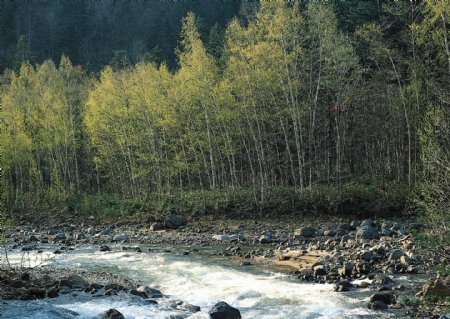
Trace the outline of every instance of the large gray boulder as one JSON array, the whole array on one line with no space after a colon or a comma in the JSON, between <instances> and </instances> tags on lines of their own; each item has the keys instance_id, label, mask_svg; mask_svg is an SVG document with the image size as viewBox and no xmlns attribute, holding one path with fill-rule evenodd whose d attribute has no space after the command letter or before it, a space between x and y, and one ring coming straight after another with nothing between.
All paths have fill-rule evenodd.
<instances>
[{"instance_id":1,"label":"large gray boulder","mask_svg":"<svg viewBox=\"0 0 450 319\"><path fill-rule=\"evenodd\" d=\"M235 308L232 307L225 302L221 301L221 302L216 303L208 312L211 319L241 319L241 315L239 310Z\"/></svg>"}]
</instances>

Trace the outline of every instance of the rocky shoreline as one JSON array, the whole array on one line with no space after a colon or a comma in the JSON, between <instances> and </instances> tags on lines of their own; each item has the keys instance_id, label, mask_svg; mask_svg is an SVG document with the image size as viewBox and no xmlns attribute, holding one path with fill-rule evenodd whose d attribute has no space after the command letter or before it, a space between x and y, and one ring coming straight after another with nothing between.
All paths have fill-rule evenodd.
<instances>
[{"instance_id":1,"label":"rocky shoreline","mask_svg":"<svg viewBox=\"0 0 450 319\"><path fill-rule=\"evenodd\" d=\"M448 264L448 256L428 256L413 234L423 231L423 226L413 220L364 220L305 223L300 221L288 221L208 220L194 219L187 221L177 215L170 215L159 219L140 224L117 224L101 225L92 217L83 223L64 223L51 227L29 224L15 227L8 237L11 248L26 250L39 249L40 244L52 244L56 247L54 253L58 254L84 244L97 245L100 251L108 251L113 243L120 244L124 250L142 251L140 245L180 245L188 247L182 254L197 254L200 247L214 247L210 252L211 257L230 258L243 266L256 265L265 265L288 271L301 281L321 283L333 283L335 292L357 291L362 288L370 288L372 292L368 308L379 311L389 311L399 317L443 318L448 310L450 277L439 275L434 269ZM4 299L38 298L51 297L61 287L72 287L61 284L61 280L73 279L80 274L65 274L64 278L53 278L47 268L45 275L51 277L52 285L44 280L40 285L37 280L43 274L37 268L32 271L40 274L37 278L34 274L29 278L35 287L27 293L17 291L11 292L4 288L2 292ZM153 300L144 287L122 278L123 283L115 282L120 291L133 294L145 293L144 299ZM105 285L105 281L87 280L81 276L78 280L85 283L82 288L87 292L107 294L110 287ZM413 280L404 284L397 281L398 276L422 279L417 282ZM195 311L195 306L181 303L175 306ZM16 283L12 286L21 286L16 282L25 278L8 278ZM424 307L434 299L434 308ZM113 278L108 278L110 285Z\"/></svg>"}]
</instances>

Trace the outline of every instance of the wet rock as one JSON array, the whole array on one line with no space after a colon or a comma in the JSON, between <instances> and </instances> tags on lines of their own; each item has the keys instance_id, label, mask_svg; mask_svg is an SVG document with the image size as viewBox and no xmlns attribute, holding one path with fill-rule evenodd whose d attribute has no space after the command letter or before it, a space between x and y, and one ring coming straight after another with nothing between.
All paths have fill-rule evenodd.
<instances>
[{"instance_id":1,"label":"wet rock","mask_svg":"<svg viewBox=\"0 0 450 319\"><path fill-rule=\"evenodd\" d=\"M337 235L337 232L334 230L325 230L323 234L324 236L333 237Z\"/></svg>"},{"instance_id":2,"label":"wet rock","mask_svg":"<svg viewBox=\"0 0 450 319\"><path fill-rule=\"evenodd\" d=\"M380 301L388 305L392 303L393 301L393 293L391 292L375 292L370 298L370 302L372 303L376 301Z\"/></svg>"},{"instance_id":3,"label":"wet rock","mask_svg":"<svg viewBox=\"0 0 450 319\"><path fill-rule=\"evenodd\" d=\"M59 289L56 287L52 287L48 289L47 293L47 297L50 298L55 298L59 296Z\"/></svg>"},{"instance_id":4,"label":"wet rock","mask_svg":"<svg viewBox=\"0 0 450 319\"><path fill-rule=\"evenodd\" d=\"M382 274L377 274L374 279L374 283L376 284L383 285L389 285L394 284L394 282L389 276Z\"/></svg>"},{"instance_id":5,"label":"wet rock","mask_svg":"<svg viewBox=\"0 0 450 319\"><path fill-rule=\"evenodd\" d=\"M95 235L97 231L95 227L90 227L87 229L87 233L91 235Z\"/></svg>"},{"instance_id":6,"label":"wet rock","mask_svg":"<svg viewBox=\"0 0 450 319\"><path fill-rule=\"evenodd\" d=\"M150 227L150 231L156 231L163 230L165 229L164 224L159 222L157 222L153 223Z\"/></svg>"},{"instance_id":7,"label":"wet rock","mask_svg":"<svg viewBox=\"0 0 450 319\"><path fill-rule=\"evenodd\" d=\"M201 311L201 308L198 306L190 304L186 304L184 303L180 305L176 308L180 310L189 312L194 313Z\"/></svg>"},{"instance_id":8,"label":"wet rock","mask_svg":"<svg viewBox=\"0 0 450 319\"><path fill-rule=\"evenodd\" d=\"M101 245L100 248L100 252L104 252L109 251L111 250L109 246L105 245Z\"/></svg>"},{"instance_id":9,"label":"wet rock","mask_svg":"<svg viewBox=\"0 0 450 319\"><path fill-rule=\"evenodd\" d=\"M186 225L186 223L183 219L176 215L172 214L168 216L167 216L164 221L164 226L170 229L177 229Z\"/></svg>"},{"instance_id":10,"label":"wet rock","mask_svg":"<svg viewBox=\"0 0 450 319\"><path fill-rule=\"evenodd\" d=\"M314 277L325 276L327 273L324 266L323 265L319 265L314 267Z\"/></svg>"},{"instance_id":11,"label":"wet rock","mask_svg":"<svg viewBox=\"0 0 450 319\"><path fill-rule=\"evenodd\" d=\"M149 297L147 298L162 298L163 296L163 294L159 290L145 286L141 286L136 289L136 290L141 293L143 292L144 293Z\"/></svg>"},{"instance_id":12,"label":"wet rock","mask_svg":"<svg viewBox=\"0 0 450 319\"><path fill-rule=\"evenodd\" d=\"M294 235L294 236L299 237L299 236L306 237L314 237L315 235L316 229L312 227L307 226L295 230Z\"/></svg>"},{"instance_id":13,"label":"wet rock","mask_svg":"<svg viewBox=\"0 0 450 319\"><path fill-rule=\"evenodd\" d=\"M216 303L208 312L211 319L241 319L241 315L239 310L235 308L232 307L226 303L222 301L217 303Z\"/></svg>"},{"instance_id":14,"label":"wet rock","mask_svg":"<svg viewBox=\"0 0 450 319\"><path fill-rule=\"evenodd\" d=\"M349 281L345 280L339 282L334 285L334 291L339 292L345 292L350 290L353 286Z\"/></svg>"},{"instance_id":15,"label":"wet rock","mask_svg":"<svg viewBox=\"0 0 450 319\"><path fill-rule=\"evenodd\" d=\"M105 311L100 315L95 318L96 319L125 319L124 315L117 310L115 309L110 309Z\"/></svg>"},{"instance_id":16,"label":"wet rock","mask_svg":"<svg viewBox=\"0 0 450 319\"><path fill-rule=\"evenodd\" d=\"M388 305L385 303L381 301L375 301L371 303L369 303L368 308L372 310L380 311L384 311L388 309Z\"/></svg>"}]
</instances>

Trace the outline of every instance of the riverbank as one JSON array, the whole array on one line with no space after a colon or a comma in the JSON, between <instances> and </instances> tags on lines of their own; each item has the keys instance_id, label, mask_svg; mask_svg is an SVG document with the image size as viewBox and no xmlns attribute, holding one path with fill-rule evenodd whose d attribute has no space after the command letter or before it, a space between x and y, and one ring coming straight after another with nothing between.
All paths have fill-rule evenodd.
<instances>
[{"instance_id":1,"label":"riverbank","mask_svg":"<svg viewBox=\"0 0 450 319\"><path fill-rule=\"evenodd\" d=\"M448 305L440 299L432 305L442 305L430 311L423 307L424 303L416 294L422 291L423 282L429 280L435 283L421 293L429 297L437 293L442 294L444 298L448 291L439 286L439 282L434 279L437 275L435 269L446 263L445 256L430 258L415 239L414 233L423 231L423 226L412 220L356 220L348 222L336 219L331 221L317 220L313 222L297 219L273 221L225 220L202 218L194 218L187 221L178 216L173 215L137 224L112 223L103 226L92 218L80 223L60 223L50 227L33 224L28 224L15 227L9 235L10 247L25 251L39 250L42 245L52 245L54 255L86 245L93 245L100 251L106 252L117 248L132 252L148 252L148 245L185 247L178 254L191 255L201 254L202 258L226 258L244 267L258 265L288 272L299 282L334 284L332 289L339 293L355 292L371 289L372 295L366 306L375 310L392 312L395 316L428 317L445 313ZM448 284L448 276L440 281ZM204 247L209 247L206 254Z\"/></svg>"}]
</instances>

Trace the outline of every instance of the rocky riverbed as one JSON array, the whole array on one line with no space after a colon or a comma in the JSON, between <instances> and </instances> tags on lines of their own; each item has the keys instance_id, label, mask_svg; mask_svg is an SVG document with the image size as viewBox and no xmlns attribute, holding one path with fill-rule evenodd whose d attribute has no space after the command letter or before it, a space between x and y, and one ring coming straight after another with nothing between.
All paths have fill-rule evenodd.
<instances>
[{"instance_id":1,"label":"rocky riverbed","mask_svg":"<svg viewBox=\"0 0 450 319\"><path fill-rule=\"evenodd\" d=\"M135 224L101 224L92 217L81 223L60 223L51 227L34 224L27 224L14 227L8 235L9 248L26 251L37 251L44 245L52 245L54 254L61 254L84 245L94 245L101 251L109 251L113 247L136 252L150 249L149 245L185 247L178 254L201 254L206 258L227 258L244 267L256 265L284 270L301 282L333 284L333 290L340 293L355 292L369 288L372 292L366 306L371 310L389 312L398 317L432 317L439 318L448 312L449 282L449 277L440 276L434 269L448 264L448 256L435 256L424 251L416 240L414 234L423 231L423 226L413 220L388 220L318 221L314 223L293 220L281 221L215 220L197 219L187 220L175 215L170 215L147 223ZM19 274L2 273L0 293L3 299L50 298L74 288L88 293L109 295L120 291L141 297L149 302L158 302L147 292L154 288L142 286L126 278L121 278L105 273L72 274L69 270L55 278L50 269L38 266L31 271L22 270ZM423 299L435 298L435 309L423 308ZM180 302L177 306L194 312L196 306ZM163 297L164 292L156 291Z\"/></svg>"}]
</instances>

